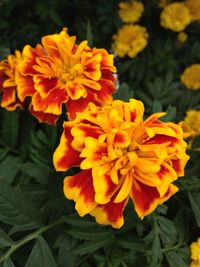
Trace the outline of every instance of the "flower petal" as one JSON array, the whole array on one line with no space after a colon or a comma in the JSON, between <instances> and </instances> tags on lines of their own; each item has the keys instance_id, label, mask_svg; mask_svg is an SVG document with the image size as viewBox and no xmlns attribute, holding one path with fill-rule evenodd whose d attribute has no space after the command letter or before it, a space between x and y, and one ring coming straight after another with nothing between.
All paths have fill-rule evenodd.
<instances>
[{"instance_id":1,"label":"flower petal","mask_svg":"<svg viewBox=\"0 0 200 267\"><path fill-rule=\"evenodd\" d=\"M53 158L54 168L55 166L56 171L66 171L70 168L79 165L82 159L79 156L80 153L73 149L71 145L72 140L73 138L70 132L70 128L65 125L64 131L63 131L60 142L57 148L54 153Z\"/></svg>"},{"instance_id":2,"label":"flower petal","mask_svg":"<svg viewBox=\"0 0 200 267\"><path fill-rule=\"evenodd\" d=\"M92 181L91 170L86 170L88 171L81 171L80 173L76 174L73 176L69 176L65 178L64 183L64 193L67 198L75 201L76 203L75 208L81 217L91 212L96 206L96 204L94 200L94 191Z\"/></svg>"}]
</instances>

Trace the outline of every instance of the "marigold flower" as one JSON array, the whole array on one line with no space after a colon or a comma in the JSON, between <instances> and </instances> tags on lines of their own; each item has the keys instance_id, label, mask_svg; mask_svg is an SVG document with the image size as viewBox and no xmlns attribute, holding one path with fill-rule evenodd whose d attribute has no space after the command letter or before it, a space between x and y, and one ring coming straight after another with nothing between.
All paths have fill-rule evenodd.
<instances>
[{"instance_id":1,"label":"marigold flower","mask_svg":"<svg viewBox=\"0 0 200 267\"><path fill-rule=\"evenodd\" d=\"M190 136L194 137L200 135L200 111L196 110L190 110L186 112L186 117L184 119L184 123L182 127L183 127L184 132L190 132Z\"/></svg>"},{"instance_id":2,"label":"marigold flower","mask_svg":"<svg viewBox=\"0 0 200 267\"><path fill-rule=\"evenodd\" d=\"M56 150L53 157L54 164L56 171L65 171L74 166L80 166L80 172L74 175L66 177L64 181L64 192L66 197L75 201L76 203L75 207L81 217L89 213L95 217L97 222L101 224L109 224L116 228L120 228L124 224L123 215L123 211L130 197L134 204L138 216L142 218L154 211L157 206L165 201L178 191L178 188L171 183L176 180L178 176L183 176L185 165L189 157L185 154L186 144L183 140L183 133L181 127L173 123L163 123L158 119L165 114L161 113L154 114L145 120L143 120L144 108L143 103L132 98L128 103L118 100L113 101L111 105L107 105L103 107L98 107L91 103L88 106L87 110L83 113L77 113L76 118L72 121L64 123L64 129L59 145Z\"/></svg>"},{"instance_id":3,"label":"marigold flower","mask_svg":"<svg viewBox=\"0 0 200 267\"><path fill-rule=\"evenodd\" d=\"M161 21L161 26L163 26L165 28L171 29L172 31L179 32L184 30L191 22L191 17L188 9L184 3L175 2L166 6L163 10L160 17Z\"/></svg>"},{"instance_id":4,"label":"marigold flower","mask_svg":"<svg viewBox=\"0 0 200 267\"><path fill-rule=\"evenodd\" d=\"M179 35L177 37L179 42L181 43L185 43L187 40L188 36L185 32L181 32L177 34Z\"/></svg>"},{"instance_id":5,"label":"marigold flower","mask_svg":"<svg viewBox=\"0 0 200 267\"><path fill-rule=\"evenodd\" d=\"M42 38L42 47L38 45L37 49L33 49L29 46L26 46L23 52L23 61L21 64L21 73L27 77L32 77L31 91L35 91L32 97L32 101L30 110L39 120L51 123L55 122L62 112L63 103L67 106L67 110L69 119L73 119L76 113L84 110L90 101L98 105L109 103L112 101L112 95L115 90L115 79L113 73L117 70L113 65L113 55L110 55L105 49L89 48L86 40L77 45L75 44L76 36L69 37L65 29L58 34L48 35ZM22 78L20 89L22 99L26 96L27 89L31 80Z\"/></svg>"},{"instance_id":6,"label":"marigold flower","mask_svg":"<svg viewBox=\"0 0 200 267\"><path fill-rule=\"evenodd\" d=\"M200 21L200 0L186 0L185 3L190 13L192 20L193 21Z\"/></svg>"},{"instance_id":7,"label":"marigold flower","mask_svg":"<svg viewBox=\"0 0 200 267\"><path fill-rule=\"evenodd\" d=\"M200 64L194 64L186 68L181 76L181 81L188 89L195 90L199 90L200 88Z\"/></svg>"},{"instance_id":8,"label":"marigold flower","mask_svg":"<svg viewBox=\"0 0 200 267\"><path fill-rule=\"evenodd\" d=\"M199 267L200 265L200 238L198 238L197 241L192 243L190 249L191 247L191 257L192 261L190 265L190 267Z\"/></svg>"},{"instance_id":9,"label":"marigold flower","mask_svg":"<svg viewBox=\"0 0 200 267\"><path fill-rule=\"evenodd\" d=\"M18 65L21 59L21 55L19 51L15 51L15 55L10 55L4 60L0 61L0 93L2 93L1 102L1 107L2 107L10 111L14 110L18 107L22 108L24 106L23 105L22 101L20 101L18 96L16 80L15 81Z\"/></svg>"},{"instance_id":10,"label":"marigold flower","mask_svg":"<svg viewBox=\"0 0 200 267\"><path fill-rule=\"evenodd\" d=\"M119 57L124 57L127 55L132 58L136 57L138 53L142 51L147 45L148 34L146 28L139 25L124 25L119 29L117 34L113 36L114 41L113 45L113 49Z\"/></svg>"},{"instance_id":11,"label":"marigold flower","mask_svg":"<svg viewBox=\"0 0 200 267\"><path fill-rule=\"evenodd\" d=\"M128 23L133 23L138 22L144 11L144 7L143 3L142 3L138 1L133 0L130 2L120 2L119 5L119 16L123 22Z\"/></svg>"}]
</instances>

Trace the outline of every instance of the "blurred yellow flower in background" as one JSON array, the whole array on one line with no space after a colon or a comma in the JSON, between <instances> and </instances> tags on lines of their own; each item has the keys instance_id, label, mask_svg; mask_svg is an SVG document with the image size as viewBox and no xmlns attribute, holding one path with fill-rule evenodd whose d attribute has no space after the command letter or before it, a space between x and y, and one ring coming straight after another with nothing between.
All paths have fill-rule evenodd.
<instances>
[{"instance_id":1,"label":"blurred yellow flower in background","mask_svg":"<svg viewBox=\"0 0 200 267\"><path fill-rule=\"evenodd\" d=\"M189 89L195 90L199 90L200 88L200 64L194 64L186 68L181 76L181 82Z\"/></svg>"},{"instance_id":2,"label":"blurred yellow flower in background","mask_svg":"<svg viewBox=\"0 0 200 267\"><path fill-rule=\"evenodd\" d=\"M185 3L190 13L192 20L193 21L200 21L200 0L186 0L186 2Z\"/></svg>"},{"instance_id":3,"label":"blurred yellow flower in background","mask_svg":"<svg viewBox=\"0 0 200 267\"><path fill-rule=\"evenodd\" d=\"M119 16L123 22L128 23L133 23L138 22L144 11L144 6L142 2L132 0L131 2L120 2L119 5Z\"/></svg>"},{"instance_id":4,"label":"blurred yellow flower in background","mask_svg":"<svg viewBox=\"0 0 200 267\"><path fill-rule=\"evenodd\" d=\"M140 51L141 52L147 45L148 41L148 34L146 28L139 25L124 25L118 30L117 34L113 36L114 41L113 45L113 49L116 54L120 57L124 57L127 55L132 58L136 57Z\"/></svg>"},{"instance_id":5,"label":"blurred yellow flower in background","mask_svg":"<svg viewBox=\"0 0 200 267\"><path fill-rule=\"evenodd\" d=\"M190 247L191 247L191 255L192 263L191 261L190 267L200 267L200 238L198 238L197 241L192 243Z\"/></svg>"},{"instance_id":6,"label":"blurred yellow flower in background","mask_svg":"<svg viewBox=\"0 0 200 267\"><path fill-rule=\"evenodd\" d=\"M184 3L181 3L175 2L166 6L162 12L160 17L161 21L161 26L163 26L163 27L171 30L177 32L183 31L191 22L191 18L190 13L188 9Z\"/></svg>"},{"instance_id":7,"label":"blurred yellow flower in background","mask_svg":"<svg viewBox=\"0 0 200 267\"><path fill-rule=\"evenodd\" d=\"M158 5L160 8L164 8L169 2L169 0L160 0L158 4Z\"/></svg>"},{"instance_id":8,"label":"blurred yellow flower in background","mask_svg":"<svg viewBox=\"0 0 200 267\"><path fill-rule=\"evenodd\" d=\"M185 133L186 132L190 132L190 135L194 137L198 135L200 135L200 111L196 110L189 110L188 112L187 110L186 116L184 120L184 123L182 127Z\"/></svg>"}]
</instances>

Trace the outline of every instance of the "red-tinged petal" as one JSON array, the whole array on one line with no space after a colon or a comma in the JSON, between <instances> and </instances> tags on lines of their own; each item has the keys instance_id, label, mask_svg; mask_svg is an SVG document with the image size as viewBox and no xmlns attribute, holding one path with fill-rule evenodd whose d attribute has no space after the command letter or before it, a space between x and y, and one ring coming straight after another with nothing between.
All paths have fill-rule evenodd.
<instances>
[{"instance_id":1,"label":"red-tinged petal","mask_svg":"<svg viewBox=\"0 0 200 267\"><path fill-rule=\"evenodd\" d=\"M112 81L103 79L101 79L97 82L100 84L102 89L98 91L94 92L96 93L96 96L99 102L103 104L110 104L112 100L113 99L112 94L116 91L114 83Z\"/></svg>"},{"instance_id":2,"label":"red-tinged petal","mask_svg":"<svg viewBox=\"0 0 200 267\"><path fill-rule=\"evenodd\" d=\"M33 80L35 84L35 88L39 93L42 97L46 97L51 90L55 89L58 84L58 80L55 78L47 78L41 75L34 75Z\"/></svg>"},{"instance_id":3,"label":"red-tinged petal","mask_svg":"<svg viewBox=\"0 0 200 267\"><path fill-rule=\"evenodd\" d=\"M5 108L11 104L13 104L16 100L16 96L15 94L16 88L11 87L10 89L9 87L5 89L4 88L2 97L1 101L1 105L4 109Z\"/></svg>"},{"instance_id":4,"label":"red-tinged petal","mask_svg":"<svg viewBox=\"0 0 200 267\"><path fill-rule=\"evenodd\" d=\"M72 147L78 151L80 151L81 152L84 146L85 140L85 138L89 136L94 138L98 138L98 137L102 132L99 127L88 124L83 123L79 123L72 128L71 133L74 138L72 142Z\"/></svg>"},{"instance_id":5,"label":"red-tinged petal","mask_svg":"<svg viewBox=\"0 0 200 267\"><path fill-rule=\"evenodd\" d=\"M82 97L83 97L87 96L87 92L85 87L81 84L76 82L77 81L71 82L73 81L69 81L68 83L67 81L66 87L65 85L68 94L71 99L73 100L77 100L81 98Z\"/></svg>"},{"instance_id":6,"label":"red-tinged petal","mask_svg":"<svg viewBox=\"0 0 200 267\"><path fill-rule=\"evenodd\" d=\"M53 125L55 124L59 117L59 116L53 114L45 113L41 111L36 111L34 110L32 105L30 105L29 109L31 113L34 117L38 119L39 122L43 123L47 123Z\"/></svg>"},{"instance_id":7,"label":"red-tinged petal","mask_svg":"<svg viewBox=\"0 0 200 267\"><path fill-rule=\"evenodd\" d=\"M88 87L89 88L97 91L101 90L102 87L101 86L99 82L98 80L98 82L91 80L87 78L77 77L76 79L76 83L77 82L83 85Z\"/></svg>"},{"instance_id":8,"label":"red-tinged petal","mask_svg":"<svg viewBox=\"0 0 200 267\"><path fill-rule=\"evenodd\" d=\"M101 64L101 68L104 69L109 70L111 72L116 72L116 67L112 64L114 64L114 55L110 54L108 54L108 52L104 49L93 48L92 52L93 52L94 56L95 55L100 53L102 57Z\"/></svg>"},{"instance_id":9,"label":"red-tinged petal","mask_svg":"<svg viewBox=\"0 0 200 267\"><path fill-rule=\"evenodd\" d=\"M101 54L98 54L94 56L95 57L90 58L85 62L84 67L84 75L89 78L93 80L98 81L100 79L101 75L100 63L102 58Z\"/></svg>"},{"instance_id":10,"label":"red-tinged petal","mask_svg":"<svg viewBox=\"0 0 200 267\"><path fill-rule=\"evenodd\" d=\"M112 181L109 174L103 172L108 172L110 169L110 165L108 164L103 164L105 165L94 167L92 170L93 183L95 194L95 201L99 204L105 204L109 202L110 202L111 198L117 189L117 186Z\"/></svg>"},{"instance_id":11,"label":"red-tinged petal","mask_svg":"<svg viewBox=\"0 0 200 267\"><path fill-rule=\"evenodd\" d=\"M75 201L76 203L75 208L81 217L91 212L96 206L96 204L94 200L94 190L92 180L91 171L89 170L87 171L82 171L79 173L73 176L69 176L65 178L64 183L64 193L67 198Z\"/></svg>"},{"instance_id":12,"label":"red-tinged petal","mask_svg":"<svg viewBox=\"0 0 200 267\"><path fill-rule=\"evenodd\" d=\"M121 228L123 225L124 224L123 211L128 201L128 198L123 201L119 203L114 203L113 198L114 200L115 196L113 196L112 200L108 203L104 205L97 205L94 209L90 214L95 217L96 221L101 224L106 225L111 225L115 228Z\"/></svg>"},{"instance_id":13,"label":"red-tinged petal","mask_svg":"<svg viewBox=\"0 0 200 267\"><path fill-rule=\"evenodd\" d=\"M36 92L35 90L33 81L32 76L24 76L17 73L16 75L17 91L19 99L23 102L25 98L29 96L34 96L32 95Z\"/></svg>"},{"instance_id":14,"label":"red-tinged petal","mask_svg":"<svg viewBox=\"0 0 200 267\"><path fill-rule=\"evenodd\" d=\"M36 63L36 61L37 57L44 56L45 56L45 53L41 45L38 45L34 48L33 49L30 45L26 45L23 50L22 53L22 60L19 65L19 70L22 75L33 75L37 73L33 67Z\"/></svg>"},{"instance_id":15,"label":"red-tinged petal","mask_svg":"<svg viewBox=\"0 0 200 267\"><path fill-rule=\"evenodd\" d=\"M65 125L64 127L65 127L62 135L60 140L60 144L59 145L54 153L53 158L54 168L55 166L56 171L66 171L70 168L75 166L79 166L80 162L81 164L82 159L79 157L80 153L73 149L73 148L71 145L73 138L70 132L70 128L71 129L69 126Z\"/></svg>"},{"instance_id":16,"label":"red-tinged petal","mask_svg":"<svg viewBox=\"0 0 200 267\"><path fill-rule=\"evenodd\" d=\"M68 118L71 120L75 118L77 112L83 112L91 101L92 103L96 104L97 102L95 97L96 96L92 94L88 94L87 98L81 98L77 100L73 100L69 98L67 104L67 110Z\"/></svg>"},{"instance_id":17,"label":"red-tinged petal","mask_svg":"<svg viewBox=\"0 0 200 267\"><path fill-rule=\"evenodd\" d=\"M169 142L171 146L175 144L178 141L177 138L162 134L163 135L159 134L157 134L152 138L151 138L144 142L146 144L162 144L167 143Z\"/></svg>"},{"instance_id":18,"label":"red-tinged petal","mask_svg":"<svg viewBox=\"0 0 200 267\"><path fill-rule=\"evenodd\" d=\"M161 204L171 197L174 194L178 191L177 187L173 185L169 185L169 187L166 193L163 197L160 197L158 190L154 187L151 187L144 184L134 179L133 184L131 194L130 194L134 204L136 212L137 212L138 216L142 219L147 215L153 212L159 204Z\"/></svg>"},{"instance_id":19,"label":"red-tinged petal","mask_svg":"<svg viewBox=\"0 0 200 267\"><path fill-rule=\"evenodd\" d=\"M66 102L67 100L67 96L65 91L63 90L55 89L50 92L49 93L46 97L42 97L39 93L35 93L32 98L32 104L35 111L42 111L46 113L57 115L60 115L62 112L62 104Z\"/></svg>"}]
</instances>

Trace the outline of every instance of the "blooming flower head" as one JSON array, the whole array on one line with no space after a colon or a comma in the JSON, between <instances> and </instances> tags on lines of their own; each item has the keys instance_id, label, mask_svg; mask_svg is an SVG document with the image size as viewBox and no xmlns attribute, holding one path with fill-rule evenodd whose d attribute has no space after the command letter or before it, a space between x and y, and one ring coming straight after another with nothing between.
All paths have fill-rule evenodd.
<instances>
[{"instance_id":1,"label":"blooming flower head","mask_svg":"<svg viewBox=\"0 0 200 267\"><path fill-rule=\"evenodd\" d=\"M188 9L184 3L175 2L166 6L163 10L160 17L161 21L161 26L163 26L163 27L171 30L177 32L183 31L191 22L191 18L190 13Z\"/></svg>"},{"instance_id":2,"label":"blooming flower head","mask_svg":"<svg viewBox=\"0 0 200 267\"><path fill-rule=\"evenodd\" d=\"M198 238L197 241L192 243L191 246L191 257L192 261L190 265L190 267L199 267L200 265L200 238Z\"/></svg>"},{"instance_id":3,"label":"blooming flower head","mask_svg":"<svg viewBox=\"0 0 200 267\"><path fill-rule=\"evenodd\" d=\"M144 11L144 7L143 3L142 3L138 1L133 0L129 2L120 2L119 5L119 15L122 21L126 23L133 23L138 22Z\"/></svg>"},{"instance_id":4,"label":"blooming flower head","mask_svg":"<svg viewBox=\"0 0 200 267\"><path fill-rule=\"evenodd\" d=\"M124 25L119 29L117 34L113 36L114 41L113 45L113 49L119 57L124 57L127 55L132 58L136 57L138 53L142 51L147 45L148 34L146 28L139 25Z\"/></svg>"},{"instance_id":5,"label":"blooming flower head","mask_svg":"<svg viewBox=\"0 0 200 267\"><path fill-rule=\"evenodd\" d=\"M181 76L181 81L188 89L195 90L199 90L200 88L200 64L194 64L186 68Z\"/></svg>"},{"instance_id":6,"label":"blooming flower head","mask_svg":"<svg viewBox=\"0 0 200 267\"><path fill-rule=\"evenodd\" d=\"M23 103L20 101L18 97L17 86L15 79L17 74L17 68L19 63L21 59L21 55L19 51L15 51L15 55L9 55L6 60L4 60L0 61L0 93L2 94L1 101L1 107L11 111L16 109L18 107L23 107Z\"/></svg>"},{"instance_id":7,"label":"blooming flower head","mask_svg":"<svg viewBox=\"0 0 200 267\"><path fill-rule=\"evenodd\" d=\"M194 137L200 135L200 111L196 110L189 110L188 112L187 110L186 116L184 120L184 122L186 126L183 125L183 128L184 132L188 132L190 132L190 136ZM189 129L190 129L189 131L187 129ZM186 128L187 126L187 128L186 130Z\"/></svg>"},{"instance_id":8,"label":"blooming flower head","mask_svg":"<svg viewBox=\"0 0 200 267\"><path fill-rule=\"evenodd\" d=\"M188 35L184 32L179 32L177 38L180 43L185 43L187 41Z\"/></svg>"},{"instance_id":9,"label":"blooming flower head","mask_svg":"<svg viewBox=\"0 0 200 267\"><path fill-rule=\"evenodd\" d=\"M192 20L193 21L200 21L200 0L186 0L186 2L185 3L190 13Z\"/></svg>"},{"instance_id":10,"label":"blooming flower head","mask_svg":"<svg viewBox=\"0 0 200 267\"><path fill-rule=\"evenodd\" d=\"M80 166L80 172L72 176L66 177L64 181L64 192L66 197L75 201L76 205L75 207L81 217L88 213L95 217L97 222L101 224L109 224L116 228L120 228L123 224L123 211L130 197L134 204L138 216L142 218L154 211L157 206L165 201L178 191L178 188L171 183L176 180L178 176L183 176L185 165L189 157L185 153L186 144L183 140L183 135L181 127L173 123L163 123L159 119L164 113L158 113L151 116L143 121L144 108L143 103L132 98L128 103L118 100L113 101L111 105L107 105L103 107L98 107L92 103L89 104L87 110L83 113L77 113L76 118L72 121L64 123L64 130L59 145L56 150L53 158L55 167L57 171L65 171L74 166Z\"/></svg>"},{"instance_id":11,"label":"blooming flower head","mask_svg":"<svg viewBox=\"0 0 200 267\"><path fill-rule=\"evenodd\" d=\"M65 29L58 34L48 35L42 38L42 50L40 46L36 50L27 45L23 54L23 61L21 64L21 73L26 77L32 77L32 82L35 92L32 97L31 111L39 120L51 123L55 122L62 112L62 107L64 103L67 109L69 119L73 119L77 111L83 111L90 101L98 105L109 103L112 101L112 95L115 90L115 79L113 74L116 70L113 64L113 55L111 55L104 49L91 48L87 45L87 41L83 41L78 46L75 42L77 37L70 37ZM22 79L20 89L23 92L29 87L30 80ZM23 97L27 95L22 93Z\"/></svg>"}]
</instances>

